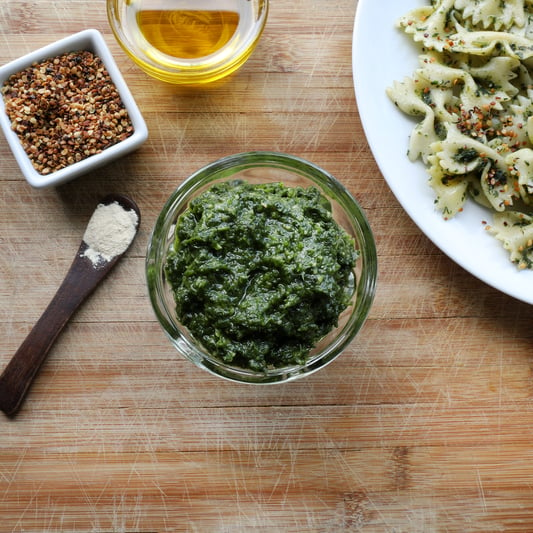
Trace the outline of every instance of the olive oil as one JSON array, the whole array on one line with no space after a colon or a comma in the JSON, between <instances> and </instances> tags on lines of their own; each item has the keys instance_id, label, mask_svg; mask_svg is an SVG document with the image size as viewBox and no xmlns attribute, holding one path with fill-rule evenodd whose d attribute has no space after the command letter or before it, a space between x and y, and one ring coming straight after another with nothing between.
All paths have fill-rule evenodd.
<instances>
[{"instance_id":1,"label":"olive oil","mask_svg":"<svg viewBox=\"0 0 533 533\"><path fill-rule=\"evenodd\" d=\"M221 79L238 69L247 59L254 49L263 30L268 12L268 0L108 0L108 15L116 37L130 57L149 74L156 78L173 83L188 84L205 83Z\"/></svg>"},{"instance_id":2,"label":"olive oil","mask_svg":"<svg viewBox=\"0 0 533 533\"><path fill-rule=\"evenodd\" d=\"M190 59L195 59L211 55L225 46L236 32L240 17L239 12L227 11L187 10L159 10L143 9L136 12L137 22L140 31L150 45L163 53L177 58Z\"/></svg>"}]
</instances>

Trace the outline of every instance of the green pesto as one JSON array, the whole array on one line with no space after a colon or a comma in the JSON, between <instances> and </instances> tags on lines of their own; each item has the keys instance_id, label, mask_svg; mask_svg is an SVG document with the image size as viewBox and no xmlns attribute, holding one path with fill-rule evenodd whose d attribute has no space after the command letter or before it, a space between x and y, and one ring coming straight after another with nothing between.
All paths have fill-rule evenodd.
<instances>
[{"instance_id":1,"label":"green pesto","mask_svg":"<svg viewBox=\"0 0 533 533\"><path fill-rule=\"evenodd\" d=\"M174 293L178 318L211 354L223 361L244 368L263 370L304 363L312 347L337 324L339 315L348 306L354 285L354 266L358 256L353 240L333 219L329 202L316 188L289 188L280 183L268 184L250 184L238 179L213 186L193 201L177 221L174 246L169 252L166 264L166 275Z\"/></svg>"}]
</instances>

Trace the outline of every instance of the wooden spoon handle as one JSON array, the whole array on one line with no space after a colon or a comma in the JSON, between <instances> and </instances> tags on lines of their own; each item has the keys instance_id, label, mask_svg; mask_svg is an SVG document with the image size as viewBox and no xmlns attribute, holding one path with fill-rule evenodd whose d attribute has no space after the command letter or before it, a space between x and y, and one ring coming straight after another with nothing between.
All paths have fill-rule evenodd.
<instances>
[{"instance_id":1,"label":"wooden spoon handle","mask_svg":"<svg viewBox=\"0 0 533 533\"><path fill-rule=\"evenodd\" d=\"M82 240L80 247L62 283L46 309L10 361L0 377L0 408L6 415L11 416L17 412L33 380L53 344L61 331L73 314L114 266L126 250L106 261L102 261L95 265L85 254L88 248L88 244ZM102 203L106 205L117 203L127 211L133 210L137 216L135 232L138 230L140 222L140 212L135 202L126 196L114 194L103 199Z\"/></svg>"},{"instance_id":2,"label":"wooden spoon handle","mask_svg":"<svg viewBox=\"0 0 533 533\"><path fill-rule=\"evenodd\" d=\"M95 288L100 280L108 273L115 261L108 263L105 268L99 269L94 268L88 258L82 257L82 250L87 247L83 243L61 285L46 309L16 352L0 377L0 408L6 415L11 416L17 412L34 378L59 334L73 314Z\"/></svg>"}]
</instances>

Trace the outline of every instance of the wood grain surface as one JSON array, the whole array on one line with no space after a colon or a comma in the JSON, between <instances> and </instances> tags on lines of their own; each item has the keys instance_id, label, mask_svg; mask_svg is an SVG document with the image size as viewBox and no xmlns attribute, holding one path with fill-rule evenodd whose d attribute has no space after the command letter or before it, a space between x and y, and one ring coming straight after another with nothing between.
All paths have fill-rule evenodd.
<instances>
[{"instance_id":1,"label":"wood grain surface","mask_svg":"<svg viewBox=\"0 0 533 533\"><path fill-rule=\"evenodd\" d=\"M500 293L469 275L432 245L399 206L379 172L364 137L354 96L350 58L355 0L273 0L267 28L255 53L240 71L225 81L201 89L173 87L148 78L122 52L108 29L104 1L58 0L2 0L0 7L0 59L2 63L76 31L91 27L103 33L148 123L150 138L140 151L57 189L33 190L22 177L4 139L0 138L0 369L5 366L48 303L66 273L96 202L108 193L127 193L139 204L144 221L132 249L74 317L51 352L16 419L0 416L0 531L29 532L332 532L533 531L533 308ZM220 380L193 366L170 347L151 310L144 277L144 255L152 226L169 193L192 172L223 155L253 149L279 150L307 158L334 174L347 186L366 211L375 234L379 257L379 280L374 306L362 331L341 357L320 372L292 384L262 387L237 385Z\"/></svg>"}]
</instances>

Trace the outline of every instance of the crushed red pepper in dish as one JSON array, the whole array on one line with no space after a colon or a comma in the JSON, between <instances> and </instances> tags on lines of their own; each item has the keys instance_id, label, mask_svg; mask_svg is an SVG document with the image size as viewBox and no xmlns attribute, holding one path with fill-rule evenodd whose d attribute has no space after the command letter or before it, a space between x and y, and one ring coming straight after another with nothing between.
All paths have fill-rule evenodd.
<instances>
[{"instance_id":1,"label":"crushed red pepper in dish","mask_svg":"<svg viewBox=\"0 0 533 533\"><path fill-rule=\"evenodd\" d=\"M124 140L133 134L134 129L127 111L113 82L100 58L88 50L69 52L37 63L11 76L1 88L6 111L11 121L13 130L18 136L35 169L44 176L101 152L107 148Z\"/></svg>"}]
</instances>

